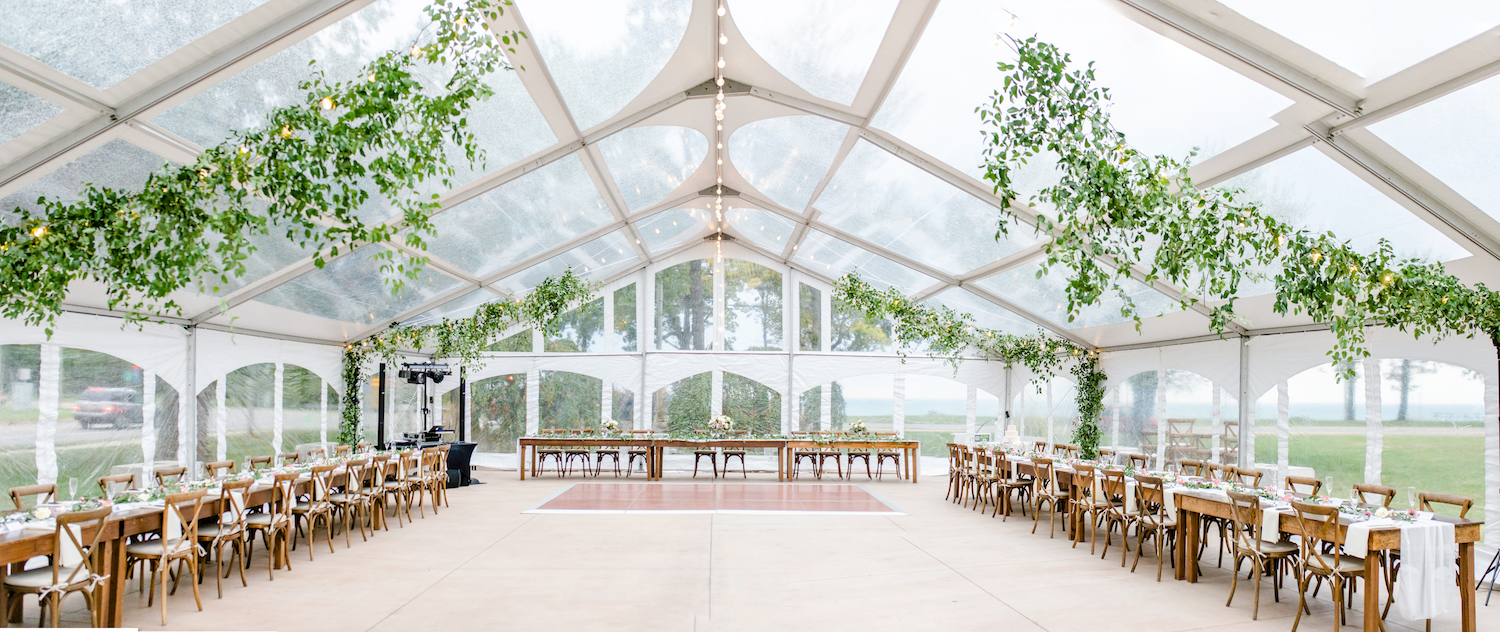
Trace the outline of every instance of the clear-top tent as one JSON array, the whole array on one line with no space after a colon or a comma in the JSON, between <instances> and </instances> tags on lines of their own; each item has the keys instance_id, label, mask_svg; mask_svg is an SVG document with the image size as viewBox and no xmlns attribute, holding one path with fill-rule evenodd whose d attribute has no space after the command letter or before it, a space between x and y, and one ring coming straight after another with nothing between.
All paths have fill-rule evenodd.
<instances>
[{"instance_id":1,"label":"clear-top tent","mask_svg":"<svg viewBox=\"0 0 1500 632\"><path fill-rule=\"evenodd\" d=\"M1489 174L1500 161L1500 3L1466 2L1231 0L727 0L723 19L714 0L517 0L500 24L528 33L511 59L520 69L492 76L495 93L469 120L488 157L444 191L423 277L392 297L371 255L400 243L371 245L315 269L310 254L277 238L260 239L247 275L215 294L181 293L184 310L140 331L111 318L98 287L78 282L54 337L12 321L0 327L7 423L38 423L36 476L47 481L84 466L67 457L70 402L92 387L130 384L158 394L141 430L77 439L142 446L114 460L237 457L237 431L284 449L337 427L340 348L390 326L465 316L483 302L510 299L569 266L605 284L601 300L579 309L557 340L527 331L498 342L493 359L469 370L464 419L477 438L486 423L518 426L480 448L505 453L516 433L586 414L656 427L701 375L705 412L751 405L781 430L842 424L867 399L894 429L915 432L913 401L959 400L955 427L925 423L923 432L998 432L1009 410L1025 436L1067 438L1073 392L1063 378L1034 389L1019 369L895 357L888 326L837 313L829 301L831 281L855 269L874 284L975 315L978 324L1020 334L1042 331L1103 350L1110 382L1105 442L1123 446L1170 417L1198 417L1212 425L1217 456L1223 420L1262 418L1256 460L1294 468L1323 447L1299 445L1298 420L1339 419L1366 439L1329 476L1380 480L1394 449L1383 426L1423 417L1463 438L1465 492L1493 506L1500 483L1495 353L1486 340L1415 341L1402 332L1370 331L1373 356L1354 382L1335 383L1325 355L1332 338L1307 318L1274 314L1268 284L1246 290L1238 306L1249 321L1218 337L1202 311L1179 309L1180 290L1159 282L1130 289L1145 318L1138 328L1109 301L1067 320L1061 270L1038 279L1039 242L1023 225L996 241L1000 204L982 174L977 106L998 87L1005 35L1036 35L1097 66L1099 82L1113 90L1113 120L1139 150L1183 156L1196 147L1196 183L1234 185L1302 228L1331 232L1363 249L1389 239L1398 254L1440 261L1466 281L1500 287L1500 186ZM167 162L179 163L295 99L311 59L336 78L419 37L425 0L115 1L7 3L0 24L0 207L30 206L39 195L68 199L86 182L130 188ZM721 28L729 96L719 146L710 87ZM722 224L715 219L712 192L720 159L727 195ZM1026 192L1046 185L1051 172L1042 164L1020 174ZM456 379L441 384L445 416L457 419ZM391 413L391 432L418 425L407 405ZM392 212L372 204L367 216L382 221Z\"/></svg>"}]
</instances>

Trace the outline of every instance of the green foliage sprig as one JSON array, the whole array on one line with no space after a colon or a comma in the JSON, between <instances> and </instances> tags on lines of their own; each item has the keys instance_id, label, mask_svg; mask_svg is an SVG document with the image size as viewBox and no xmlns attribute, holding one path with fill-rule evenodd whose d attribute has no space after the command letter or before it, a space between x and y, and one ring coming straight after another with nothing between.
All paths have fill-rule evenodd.
<instances>
[{"instance_id":1,"label":"green foliage sprig","mask_svg":"<svg viewBox=\"0 0 1500 632\"><path fill-rule=\"evenodd\" d=\"M0 299L0 315L51 328L72 280L89 279L104 285L110 307L139 322L154 313L181 313L170 294L190 287L217 291L216 284L245 274L244 262L254 251L253 238L275 233L316 252L314 264L362 245L396 239L419 249L432 233L431 214L438 209L437 195L420 193L425 182L444 182L456 172L447 159L450 143L470 162L481 161L484 153L466 126L470 110L493 93L483 78L508 66L503 51L524 36L518 32L492 33L489 25L511 0L434 1L426 10L433 23L409 50L389 51L365 66L359 76L335 80L318 71L299 84L303 102L271 111L262 127L238 131L188 165L170 166L150 175L139 191L125 191L87 184L76 203L40 198L38 212L18 209L16 219L0 225L0 285L8 289ZM398 258L388 251L380 254L394 293L427 262L421 257ZM398 221L366 223L358 212L376 195L401 215Z\"/></svg>"},{"instance_id":2,"label":"green foliage sprig","mask_svg":"<svg viewBox=\"0 0 1500 632\"><path fill-rule=\"evenodd\" d=\"M1199 189L1188 176L1189 161L1145 154L1131 148L1109 120L1109 89L1094 85L1093 65L1070 70L1071 58L1053 45L1032 38L1013 42L1018 63L998 65L1006 75L1001 89L976 110L985 126L985 176L1008 205L1020 198L1011 175L1030 160L1055 160L1059 183L1040 190L1030 201L1038 210L1035 229L1044 238L1041 274L1060 264L1072 272L1066 291L1070 319L1109 291L1124 299L1120 313L1140 323L1139 313L1121 286L1138 273L1146 283L1160 279L1187 290L1183 308L1208 300L1211 325L1219 334L1240 317L1233 308L1240 284L1263 277L1277 266L1275 311L1280 314L1303 313L1329 326L1337 341L1329 356L1350 377L1356 360L1368 357L1363 328L1374 321L1418 335L1473 335L1479 331L1500 340L1500 295L1482 285L1469 288L1438 264L1397 258L1384 240L1373 253L1361 254L1331 233L1311 234L1263 212L1254 204L1238 200L1241 191L1219 188ZM1003 234L1012 218L1004 218L998 227Z\"/></svg>"},{"instance_id":3,"label":"green foliage sprig","mask_svg":"<svg viewBox=\"0 0 1500 632\"><path fill-rule=\"evenodd\" d=\"M398 363L404 351L429 350L436 359L455 359L466 366L482 366L483 352L501 333L523 322L547 333L556 333L556 319L572 306L587 303L599 289L600 284L583 280L570 268L558 276L545 279L531 293L514 301L496 301L482 305L468 318L453 320L445 318L440 323L418 326L395 325L376 335L345 347L342 377L344 381L343 406L338 440L340 444L353 445L362 439L359 393L374 362Z\"/></svg>"},{"instance_id":4,"label":"green foliage sprig","mask_svg":"<svg viewBox=\"0 0 1500 632\"><path fill-rule=\"evenodd\" d=\"M1068 341L1042 334L1021 336L975 326L972 315L940 305L925 305L912 300L894 288L879 291L866 282L856 273L848 273L834 284L833 299L864 313L867 319L890 319L898 342L898 352L905 357L910 344L924 342L929 357L946 359L956 367L968 354L1003 362L1008 366L1019 364L1031 370L1038 378L1057 376L1066 366L1078 384L1076 398L1079 415L1072 441L1079 446L1084 458L1096 458L1101 433L1099 424L1102 417L1105 375L1096 352Z\"/></svg>"}]
</instances>

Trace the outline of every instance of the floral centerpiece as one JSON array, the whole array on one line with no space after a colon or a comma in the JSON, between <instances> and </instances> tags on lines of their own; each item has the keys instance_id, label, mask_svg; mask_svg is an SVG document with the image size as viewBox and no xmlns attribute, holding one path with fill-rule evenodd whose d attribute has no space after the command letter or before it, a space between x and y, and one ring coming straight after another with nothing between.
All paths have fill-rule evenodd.
<instances>
[{"instance_id":1,"label":"floral centerpiece","mask_svg":"<svg viewBox=\"0 0 1500 632\"><path fill-rule=\"evenodd\" d=\"M727 432L733 430L734 422L728 415L720 415L712 418L709 422L709 426L713 431L721 433Z\"/></svg>"},{"instance_id":2,"label":"floral centerpiece","mask_svg":"<svg viewBox=\"0 0 1500 632\"><path fill-rule=\"evenodd\" d=\"M612 419L601 421L601 429L607 433L613 433L618 432L619 425L618 422Z\"/></svg>"},{"instance_id":3,"label":"floral centerpiece","mask_svg":"<svg viewBox=\"0 0 1500 632\"><path fill-rule=\"evenodd\" d=\"M854 421L849 427L849 432L855 434L862 434L869 431L863 421Z\"/></svg>"},{"instance_id":4,"label":"floral centerpiece","mask_svg":"<svg viewBox=\"0 0 1500 632\"><path fill-rule=\"evenodd\" d=\"M1373 516L1381 518L1386 518L1397 521L1406 522L1415 521L1418 516L1418 512L1414 510L1406 509L1408 510L1392 509L1382 506L1374 511Z\"/></svg>"}]
</instances>

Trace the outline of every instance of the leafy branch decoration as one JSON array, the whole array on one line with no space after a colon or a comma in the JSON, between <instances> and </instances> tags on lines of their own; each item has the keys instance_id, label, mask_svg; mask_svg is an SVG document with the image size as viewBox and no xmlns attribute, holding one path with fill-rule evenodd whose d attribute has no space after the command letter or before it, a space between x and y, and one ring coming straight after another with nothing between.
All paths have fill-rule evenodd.
<instances>
[{"instance_id":1,"label":"leafy branch decoration","mask_svg":"<svg viewBox=\"0 0 1500 632\"><path fill-rule=\"evenodd\" d=\"M373 362L398 363L405 351L429 350L434 358L457 360L466 367L482 367L485 348L507 330L524 323L547 333L555 333L557 317L572 306L588 302L600 288L599 283L581 280L570 267L558 276L545 279L525 297L512 301L496 301L482 305L468 318L452 320L445 318L439 323L417 326L394 325L379 334L345 347L343 368L344 394L338 442L351 446L362 439L363 433L359 396Z\"/></svg>"},{"instance_id":2,"label":"leafy branch decoration","mask_svg":"<svg viewBox=\"0 0 1500 632\"><path fill-rule=\"evenodd\" d=\"M1485 334L1500 341L1500 295L1480 284L1469 288L1437 263L1398 258L1384 239L1371 253L1360 253L1331 233L1311 234L1261 211L1257 205L1237 199L1241 190L1196 187L1188 175L1189 161L1138 152L1109 122L1109 89L1096 86L1093 64L1070 70L1071 58L1054 46L1033 38L1012 41L1018 62L998 64L1005 75L1001 88L976 110L985 128L985 177L1008 206L1020 199L1011 175L1028 161L1055 159L1060 182L1039 191L1029 202L1039 210L1034 228L1044 239L1040 276L1059 264L1072 272L1066 291L1069 319L1108 292L1123 298L1122 313L1140 323L1140 315L1122 288L1135 271L1144 271L1142 282L1164 280L1190 292L1180 301L1184 309L1206 300L1212 329L1222 335L1229 323L1243 320L1234 308L1240 284L1269 276L1259 270L1281 269L1274 275L1277 314L1304 314L1329 326L1337 341L1327 354L1345 377L1351 377L1356 361L1369 356L1364 334L1365 325L1377 322L1419 336ZM1001 218L999 232L1005 233L1014 216Z\"/></svg>"},{"instance_id":3,"label":"leafy branch decoration","mask_svg":"<svg viewBox=\"0 0 1500 632\"><path fill-rule=\"evenodd\" d=\"M109 308L138 323L157 314L182 314L171 294L186 289L218 290L217 284L245 274L245 261L256 249L251 239L276 232L301 247L318 251L312 261L320 269L327 260L367 244L396 240L417 249L434 233L430 217L440 207L436 195L421 193L424 182L447 182L456 172L448 160L449 144L470 163L482 161L484 152L467 128L467 114L494 91L483 82L486 75L511 68L503 53L525 35L516 31L492 32L490 24L511 0L436 1L425 9L431 24L409 50L388 51L366 65L358 77L336 80L317 71L299 85L303 102L270 111L261 127L236 131L219 145L207 149L191 164L166 167L150 175L139 191L127 191L86 184L76 203L40 198L38 212L17 208L14 220L0 225L0 285L8 289L0 301L0 316L46 326L49 336L71 281L92 280L104 286ZM383 251L376 256L394 294L426 264L426 258ZM367 224L357 212L376 195L400 213L397 220Z\"/></svg>"},{"instance_id":4,"label":"leafy branch decoration","mask_svg":"<svg viewBox=\"0 0 1500 632\"><path fill-rule=\"evenodd\" d=\"M919 341L925 343L929 357L946 359L956 367L966 356L975 355L981 358L1024 366L1040 379L1056 376L1066 367L1077 383L1076 400L1079 416L1072 439L1086 458L1095 458L1101 435L1099 424L1102 416L1105 376L1097 352L1058 338L1042 334L1022 336L975 326L973 316L942 305L925 305L912 300L896 289L877 290L853 271L835 282L832 299L861 312L869 319L889 319L892 323L900 354L905 356L910 345Z\"/></svg>"}]
</instances>

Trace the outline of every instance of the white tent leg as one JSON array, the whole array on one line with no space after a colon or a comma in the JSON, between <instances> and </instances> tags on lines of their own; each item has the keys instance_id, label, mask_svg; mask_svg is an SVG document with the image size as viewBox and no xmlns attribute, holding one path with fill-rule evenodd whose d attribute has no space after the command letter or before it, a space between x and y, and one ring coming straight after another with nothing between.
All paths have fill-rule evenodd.
<instances>
[{"instance_id":1,"label":"white tent leg","mask_svg":"<svg viewBox=\"0 0 1500 632\"><path fill-rule=\"evenodd\" d=\"M39 412L36 436L36 462L39 484L53 484L57 482L58 468L55 444L58 419L61 354L59 345L45 343L40 345L40 372L38 390L38 404Z\"/></svg>"},{"instance_id":2,"label":"white tent leg","mask_svg":"<svg viewBox=\"0 0 1500 632\"><path fill-rule=\"evenodd\" d=\"M1289 464L1289 399L1288 384L1285 380L1277 385L1277 435L1278 439L1277 460L1277 478L1272 484L1277 487L1281 487L1287 475Z\"/></svg>"},{"instance_id":3,"label":"white tent leg","mask_svg":"<svg viewBox=\"0 0 1500 632\"><path fill-rule=\"evenodd\" d=\"M154 481L154 464L156 460L156 427L155 423L156 411L155 383L156 376L154 371L147 369L143 371L142 384L142 412L141 443L143 458L143 469L142 480L137 484L146 485Z\"/></svg>"},{"instance_id":4,"label":"white tent leg","mask_svg":"<svg viewBox=\"0 0 1500 632\"><path fill-rule=\"evenodd\" d=\"M893 425L892 430L900 437L904 438L905 424L905 411L906 381L904 372L898 370L895 374L893 380Z\"/></svg>"},{"instance_id":5,"label":"white tent leg","mask_svg":"<svg viewBox=\"0 0 1500 632\"><path fill-rule=\"evenodd\" d=\"M1366 452L1365 456L1364 483L1380 484L1382 471L1383 433L1381 381L1379 359L1367 358L1363 363L1365 387Z\"/></svg>"},{"instance_id":6,"label":"white tent leg","mask_svg":"<svg viewBox=\"0 0 1500 632\"><path fill-rule=\"evenodd\" d=\"M276 362L274 370L272 422L273 426L272 445L273 454L278 455L284 451L284 441L283 437L284 425L284 378L285 370L283 362Z\"/></svg>"}]
</instances>

